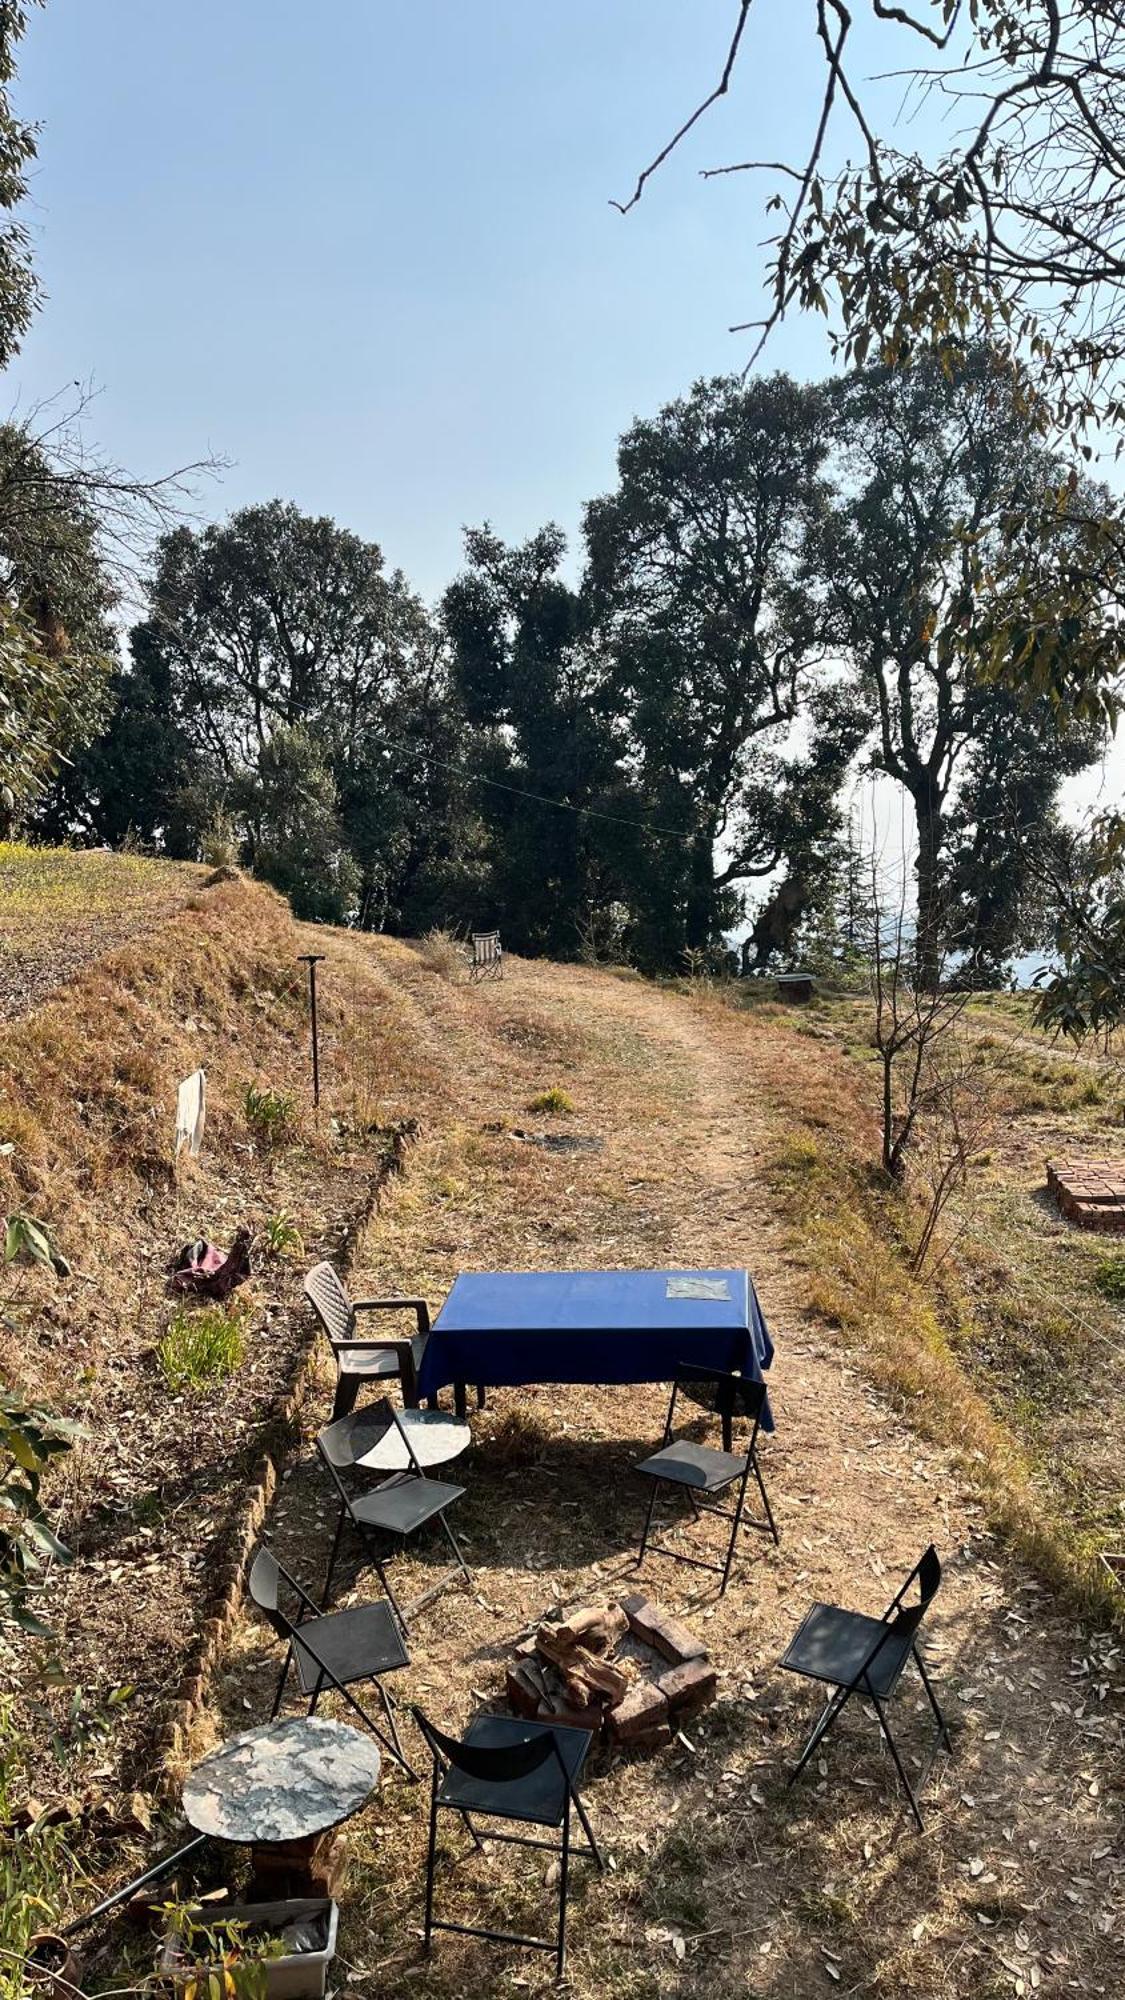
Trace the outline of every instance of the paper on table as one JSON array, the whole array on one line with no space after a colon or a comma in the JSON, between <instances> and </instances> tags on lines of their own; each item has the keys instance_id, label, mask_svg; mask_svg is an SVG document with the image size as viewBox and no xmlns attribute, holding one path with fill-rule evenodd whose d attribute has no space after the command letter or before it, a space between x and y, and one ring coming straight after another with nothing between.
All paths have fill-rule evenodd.
<instances>
[{"instance_id":1,"label":"paper on table","mask_svg":"<svg viewBox=\"0 0 1125 2000\"><path fill-rule=\"evenodd\" d=\"M730 1300L729 1280L700 1277L680 1276L668 1278L666 1288L666 1298L672 1299Z\"/></svg>"}]
</instances>

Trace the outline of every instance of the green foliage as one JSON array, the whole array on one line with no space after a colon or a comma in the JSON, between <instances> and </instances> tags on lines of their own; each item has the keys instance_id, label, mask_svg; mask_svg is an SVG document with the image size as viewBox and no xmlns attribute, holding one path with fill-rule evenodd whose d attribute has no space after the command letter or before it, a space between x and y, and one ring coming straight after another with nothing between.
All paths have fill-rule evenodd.
<instances>
[{"instance_id":1,"label":"green foliage","mask_svg":"<svg viewBox=\"0 0 1125 2000\"><path fill-rule=\"evenodd\" d=\"M539 1093L529 1101L527 1109L534 1113L557 1114L568 1114L574 1111L574 1103L568 1092L560 1086L555 1085Z\"/></svg>"},{"instance_id":2,"label":"green foliage","mask_svg":"<svg viewBox=\"0 0 1125 2000\"><path fill-rule=\"evenodd\" d=\"M70 1556L44 1519L41 1498L42 1477L52 1459L71 1449L75 1440L83 1434L80 1427L31 1402L17 1392L0 1387L0 1623L11 1622L27 1632L42 1635L48 1630L30 1608L33 1582L49 1560L66 1564Z\"/></svg>"},{"instance_id":3,"label":"green foliage","mask_svg":"<svg viewBox=\"0 0 1125 2000\"><path fill-rule=\"evenodd\" d=\"M21 1961L34 1934L55 1924L77 1866L62 1825L15 1827L13 1818L29 1792L39 1749L20 1726L12 1698L0 1696L0 2000L25 2000L29 1989Z\"/></svg>"},{"instance_id":4,"label":"green foliage","mask_svg":"<svg viewBox=\"0 0 1125 2000\"><path fill-rule=\"evenodd\" d=\"M184 1303L177 1306L170 1323L157 1348L157 1357L169 1387L174 1393L186 1389L198 1390L229 1377L241 1363L244 1354L246 1307L236 1302L229 1305Z\"/></svg>"},{"instance_id":5,"label":"green foliage","mask_svg":"<svg viewBox=\"0 0 1125 2000\"><path fill-rule=\"evenodd\" d=\"M244 1114L248 1124L259 1142L271 1147L281 1146L289 1142L294 1135L296 1124L296 1104L293 1097L269 1087L252 1082L245 1086L243 1101Z\"/></svg>"},{"instance_id":6,"label":"green foliage","mask_svg":"<svg viewBox=\"0 0 1125 2000\"><path fill-rule=\"evenodd\" d=\"M176 1943L176 1988L184 2000L263 2000L267 1992L266 1964L287 1954L282 1938L268 1933L252 1933L244 1921L223 1918L218 1911L206 1911L186 1903L170 1902L160 1906L167 1930Z\"/></svg>"},{"instance_id":7,"label":"green foliage","mask_svg":"<svg viewBox=\"0 0 1125 2000\"><path fill-rule=\"evenodd\" d=\"M284 1211L280 1211L267 1218L261 1233L261 1239L270 1255L302 1257L304 1253L304 1238L293 1221Z\"/></svg>"},{"instance_id":8,"label":"green foliage","mask_svg":"<svg viewBox=\"0 0 1125 2000\"><path fill-rule=\"evenodd\" d=\"M24 1260L53 1270L55 1258L48 1229L43 1224L24 1214L13 1212L8 1216L4 1235L3 1258L6 1265Z\"/></svg>"},{"instance_id":9,"label":"green foliage","mask_svg":"<svg viewBox=\"0 0 1125 2000\"><path fill-rule=\"evenodd\" d=\"M1117 1303L1125 1302L1125 1258L1109 1258L1100 1261L1095 1268L1093 1275L1094 1288L1104 1297Z\"/></svg>"},{"instance_id":10,"label":"green foliage","mask_svg":"<svg viewBox=\"0 0 1125 2000\"><path fill-rule=\"evenodd\" d=\"M254 869L289 898L296 915L303 920L342 923L356 913L361 871L346 848L333 778L313 737L302 727L278 726L259 752L254 776L242 780L232 795L248 827Z\"/></svg>"}]
</instances>

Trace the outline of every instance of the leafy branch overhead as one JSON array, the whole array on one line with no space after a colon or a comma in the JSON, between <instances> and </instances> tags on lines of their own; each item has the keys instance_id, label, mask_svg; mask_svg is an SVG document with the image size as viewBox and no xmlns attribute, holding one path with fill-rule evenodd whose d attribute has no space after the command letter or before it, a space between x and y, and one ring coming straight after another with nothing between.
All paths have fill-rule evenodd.
<instances>
[{"instance_id":1,"label":"leafy branch overhead","mask_svg":"<svg viewBox=\"0 0 1125 2000\"><path fill-rule=\"evenodd\" d=\"M918 0L910 7L874 0L807 0L788 9L782 50L803 28L818 48L824 75L818 100L808 107L808 147L790 160L736 159L705 170L705 175L763 175L778 227L771 240L764 316L746 323L762 344L793 306L826 315L839 359L857 366L878 358L898 365L926 347L985 335L999 355L1023 362L1052 419L1065 426L1119 422L1125 412L1120 367L1125 357L1125 248L1125 15L1114 5L1063 6L1056 0ZM640 173L623 213L641 199L651 178L711 108L746 77L754 94L776 90L782 82L755 36L755 0L737 0L715 85Z\"/></svg>"}]
</instances>

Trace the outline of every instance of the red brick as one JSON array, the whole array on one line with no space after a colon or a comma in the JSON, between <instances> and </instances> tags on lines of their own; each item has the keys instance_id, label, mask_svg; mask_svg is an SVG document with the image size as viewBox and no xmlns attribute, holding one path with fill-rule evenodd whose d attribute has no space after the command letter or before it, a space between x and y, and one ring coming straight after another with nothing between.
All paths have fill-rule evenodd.
<instances>
[{"instance_id":1,"label":"red brick","mask_svg":"<svg viewBox=\"0 0 1125 2000\"><path fill-rule=\"evenodd\" d=\"M694 1636L684 1624L666 1614L650 1601L638 1595L619 1600L635 1636L656 1650L675 1665L706 1656L707 1646Z\"/></svg>"},{"instance_id":2,"label":"red brick","mask_svg":"<svg viewBox=\"0 0 1125 2000\"><path fill-rule=\"evenodd\" d=\"M703 1706L714 1698L717 1682L716 1669L705 1659L690 1659L660 1677L657 1685L673 1714Z\"/></svg>"},{"instance_id":3,"label":"red brick","mask_svg":"<svg viewBox=\"0 0 1125 2000\"><path fill-rule=\"evenodd\" d=\"M631 1743L656 1733L662 1726L666 1726L668 1707L667 1698L658 1685L642 1681L634 1686L619 1705L610 1712L610 1729L618 1741Z\"/></svg>"},{"instance_id":4,"label":"red brick","mask_svg":"<svg viewBox=\"0 0 1125 2000\"><path fill-rule=\"evenodd\" d=\"M562 1696L553 1696L540 1702L537 1713L538 1719L567 1727L587 1730L597 1734L601 1729L607 1712L599 1703L580 1708L570 1706Z\"/></svg>"}]
</instances>

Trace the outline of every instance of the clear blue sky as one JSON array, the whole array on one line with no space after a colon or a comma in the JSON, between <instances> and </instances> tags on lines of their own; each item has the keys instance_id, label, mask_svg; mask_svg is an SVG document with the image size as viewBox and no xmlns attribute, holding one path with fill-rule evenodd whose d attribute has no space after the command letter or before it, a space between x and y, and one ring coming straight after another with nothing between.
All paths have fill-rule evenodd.
<instances>
[{"instance_id":1,"label":"clear blue sky","mask_svg":"<svg viewBox=\"0 0 1125 2000\"><path fill-rule=\"evenodd\" d=\"M609 205L717 75L736 9L729 0L223 0L53 0L33 18L20 63L19 108L43 124L30 219L47 303L8 378L9 402L30 403L79 378L99 385L90 436L115 459L147 475L213 451L234 461L223 481L200 496L207 515L280 494L374 538L430 599L457 568L462 525L487 518L512 539L555 517L573 533L583 500L610 484L618 432L704 374L743 365L749 342L725 329L760 310L762 203L748 176L703 184L697 168L739 157L792 155L806 139L822 74L812 39L793 37L794 0L759 0L738 86L624 221ZM808 374L827 366L821 329L796 321L776 337L768 362Z\"/></svg>"}]
</instances>

